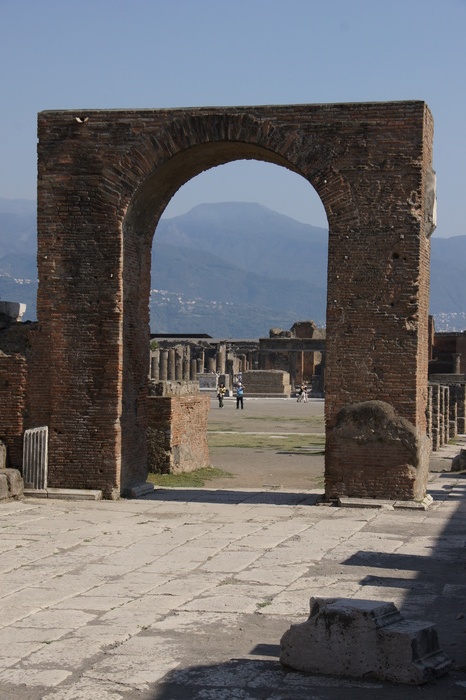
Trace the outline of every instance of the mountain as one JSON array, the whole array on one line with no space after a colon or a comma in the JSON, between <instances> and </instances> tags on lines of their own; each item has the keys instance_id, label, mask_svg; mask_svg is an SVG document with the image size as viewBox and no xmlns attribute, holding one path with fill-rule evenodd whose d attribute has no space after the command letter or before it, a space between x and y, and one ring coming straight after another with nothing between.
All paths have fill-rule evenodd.
<instances>
[{"instance_id":1,"label":"mountain","mask_svg":"<svg viewBox=\"0 0 466 700\"><path fill-rule=\"evenodd\" d=\"M21 199L13 200L0 198L0 261L3 255L17 253L35 255L35 251L37 246L36 207L35 201Z\"/></svg>"},{"instance_id":2,"label":"mountain","mask_svg":"<svg viewBox=\"0 0 466 700\"><path fill-rule=\"evenodd\" d=\"M203 332L220 337L256 337L266 335L271 327L290 328L296 320L314 319L318 325L325 325L327 253L327 230L304 224L257 204L231 203L200 204L186 214L160 221L154 236L152 255L152 289L150 302L152 331L160 333L190 333ZM35 299L37 286L36 251L36 204L29 200L8 200L0 198L0 299L25 302L29 307L23 320L35 319ZM450 316L463 324L466 307L466 291L462 264L466 256L466 236L439 239L434 236L432 242L431 275L431 312L435 316L437 330L447 330Z\"/></svg>"},{"instance_id":3,"label":"mountain","mask_svg":"<svg viewBox=\"0 0 466 700\"><path fill-rule=\"evenodd\" d=\"M155 234L155 241L185 248L200 250L220 257L231 262L247 272L273 278L293 280L300 279L312 282L322 288L326 288L327 230L304 224L291 218L275 212L259 204L230 202L214 204L200 204L183 215L160 221Z\"/></svg>"}]
</instances>

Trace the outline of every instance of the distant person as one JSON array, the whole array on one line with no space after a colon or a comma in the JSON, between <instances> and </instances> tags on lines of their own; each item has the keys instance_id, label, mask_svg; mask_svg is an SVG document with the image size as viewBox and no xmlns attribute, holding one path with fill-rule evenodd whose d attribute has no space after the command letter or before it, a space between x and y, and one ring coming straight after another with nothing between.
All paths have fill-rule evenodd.
<instances>
[{"instance_id":1,"label":"distant person","mask_svg":"<svg viewBox=\"0 0 466 700\"><path fill-rule=\"evenodd\" d=\"M220 383L217 390L217 396L219 403L219 408L223 408L224 404L223 402L226 391L226 388L224 384L225 383Z\"/></svg>"},{"instance_id":2,"label":"distant person","mask_svg":"<svg viewBox=\"0 0 466 700\"><path fill-rule=\"evenodd\" d=\"M302 382L298 390L298 394L297 399L298 402L307 402L308 400L308 387L306 382Z\"/></svg>"},{"instance_id":3,"label":"distant person","mask_svg":"<svg viewBox=\"0 0 466 700\"><path fill-rule=\"evenodd\" d=\"M237 385L236 392L236 408L239 409L240 405L242 410L244 407L243 403L244 393L244 388L241 382L240 381Z\"/></svg>"},{"instance_id":4,"label":"distant person","mask_svg":"<svg viewBox=\"0 0 466 700\"><path fill-rule=\"evenodd\" d=\"M308 400L308 386L306 382L303 382L301 386L301 390L303 399L303 402L307 402Z\"/></svg>"}]
</instances>

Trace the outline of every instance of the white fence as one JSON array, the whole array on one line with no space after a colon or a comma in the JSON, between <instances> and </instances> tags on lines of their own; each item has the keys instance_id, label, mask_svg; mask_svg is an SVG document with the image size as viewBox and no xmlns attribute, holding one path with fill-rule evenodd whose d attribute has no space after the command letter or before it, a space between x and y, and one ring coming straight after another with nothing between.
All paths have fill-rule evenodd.
<instances>
[{"instance_id":1,"label":"white fence","mask_svg":"<svg viewBox=\"0 0 466 700\"><path fill-rule=\"evenodd\" d=\"M43 490L47 488L48 452L48 427L40 427L26 430L24 434L23 451L23 465L22 470L24 483L25 487L34 489Z\"/></svg>"}]
</instances>

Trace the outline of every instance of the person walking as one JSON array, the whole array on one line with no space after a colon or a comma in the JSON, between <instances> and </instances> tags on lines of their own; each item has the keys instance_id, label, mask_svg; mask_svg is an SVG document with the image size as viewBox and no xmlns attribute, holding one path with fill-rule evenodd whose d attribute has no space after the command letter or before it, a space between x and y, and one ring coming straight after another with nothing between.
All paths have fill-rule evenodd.
<instances>
[{"instance_id":1,"label":"person walking","mask_svg":"<svg viewBox=\"0 0 466 700\"><path fill-rule=\"evenodd\" d=\"M223 408L224 404L223 402L226 391L226 388L224 384L225 383L220 383L217 390L217 396L219 403L219 408Z\"/></svg>"},{"instance_id":2,"label":"person walking","mask_svg":"<svg viewBox=\"0 0 466 700\"><path fill-rule=\"evenodd\" d=\"M237 385L236 390L236 408L238 409L241 407L242 410L244 407L244 388L241 382L240 381Z\"/></svg>"},{"instance_id":3,"label":"person walking","mask_svg":"<svg viewBox=\"0 0 466 700\"><path fill-rule=\"evenodd\" d=\"M301 386L303 401L306 402L308 401L308 386L306 382L303 382L302 386Z\"/></svg>"},{"instance_id":4,"label":"person walking","mask_svg":"<svg viewBox=\"0 0 466 700\"><path fill-rule=\"evenodd\" d=\"M308 388L307 383L303 381L298 390L297 401L298 402L307 402L308 400Z\"/></svg>"}]
</instances>

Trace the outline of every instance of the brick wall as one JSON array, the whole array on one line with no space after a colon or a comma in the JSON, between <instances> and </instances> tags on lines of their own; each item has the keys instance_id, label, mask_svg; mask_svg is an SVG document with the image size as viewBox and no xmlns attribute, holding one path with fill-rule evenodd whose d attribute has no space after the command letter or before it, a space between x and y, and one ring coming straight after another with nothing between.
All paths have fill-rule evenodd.
<instances>
[{"instance_id":1,"label":"brick wall","mask_svg":"<svg viewBox=\"0 0 466 700\"><path fill-rule=\"evenodd\" d=\"M188 472L200 468L210 466L209 450L207 440L207 425L210 406L210 397L198 395L183 396L151 396L148 400L148 467L150 472L159 473L173 473Z\"/></svg>"},{"instance_id":2,"label":"brick wall","mask_svg":"<svg viewBox=\"0 0 466 700\"><path fill-rule=\"evenodd\" d=\"M7 446L7 456L6 467L22 469L22 448L24 417L26 402L27 376L27 366L26 359L20 355L6 355L0 352L0 439Z\"/></svg>"}]
</instances>

